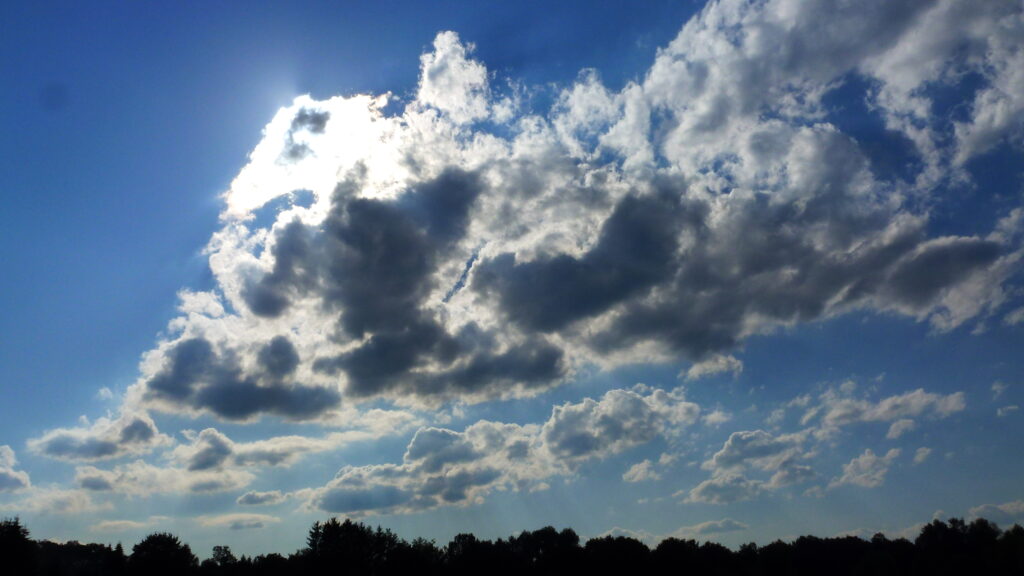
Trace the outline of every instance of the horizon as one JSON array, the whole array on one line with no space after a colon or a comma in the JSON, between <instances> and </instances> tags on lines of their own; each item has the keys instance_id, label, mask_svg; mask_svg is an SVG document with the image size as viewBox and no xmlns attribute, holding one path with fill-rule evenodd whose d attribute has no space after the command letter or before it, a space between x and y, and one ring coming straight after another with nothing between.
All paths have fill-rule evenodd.
<instances>
[{"instance_id":1,"label":"horizon","mask_svg":"<svg viewBox=\"0 0 1024 576\"><path fill-rule=\"evenodd\" d=\"M311 522L337 516L444 543L460 532L490 540L543 526L571 527L584 539L619 533L645 542L684 536L729 546L815 536L910 534L932 519L985 517L1003 527L1024 522L1021 402L1024 390L1024 8L1012 2L875 2L846 8L828 0L692 2L515 4L387 2L370 7L75 4L4 6L1 158L0 260L6 263L0 331L0 517L19 517L41 539L135 543L158 528L176 534L200 556L220 544L240 554L296 551Z\"/></svg>"}]
</instances>

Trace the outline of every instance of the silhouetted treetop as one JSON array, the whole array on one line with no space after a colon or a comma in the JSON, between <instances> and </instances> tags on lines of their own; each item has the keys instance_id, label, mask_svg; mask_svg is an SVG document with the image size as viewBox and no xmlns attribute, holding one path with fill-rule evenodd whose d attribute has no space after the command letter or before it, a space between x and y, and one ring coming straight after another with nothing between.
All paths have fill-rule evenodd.
<instances>
[{"instance_id":1,"label":"silhouetted treetop","mask_svg":"<svg viewBox=\"0 0 1024 576\"><path fill-rule=\"evenodd\" d=\"M653 550L634 538L619 536L594 537L582 544L575 531L548 526L491 541L467 533L459 534L443 547L421 537L408 542L389 530L349 520L332 519L314 523L307 534L306 546L288 556L275 553L237 557L228 546L213 546L211 557L200 565L189 547L171 533L152 533L135 545L127 559L120 545L35 542L18 518L0 521L0 572L5 576L299 576L342 575L346 576L555 575L580 573L643 574L683 576L898 576L944 576L1024 574L1024 528L1015 525L1004 532L987 519L934 521L924 526L914 542L901 538L891 540L879 532L866 541L852 536L829 538L802 536L791 542L779 540L762 546L749 542L735 551L716 543L674 538L663 539Z\"/></svg>"}]
</instances>

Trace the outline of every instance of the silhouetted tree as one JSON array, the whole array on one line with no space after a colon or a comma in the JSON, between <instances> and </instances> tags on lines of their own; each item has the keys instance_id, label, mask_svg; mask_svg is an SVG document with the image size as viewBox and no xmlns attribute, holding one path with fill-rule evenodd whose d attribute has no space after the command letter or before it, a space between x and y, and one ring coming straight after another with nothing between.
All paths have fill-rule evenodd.
<instances>
[{"instance_id":1,"label":"silhouetted tree","mask_svg":"<svg viewBox=\"0 0 1024 576\"><path fill-rule=\"evenodd\" d=\"M169 533L153 533L134 546L132 553L128 560L129 573L134 576L183 576L194 574L198 569L198 560L187 544L183 544L177 537Z\"/></svg>"},{"instance_id":2,"label":"silhouetted tree","mask_svg":"<svg viewBox=\"0 0 1024 576\"><path fill-rule=\"evenodd\" d=\"M6 570L10 570L14 574L30 574L35 566L35 558L36 546L30 538L30 533L27 527L23 526L18 517L0 519L0 557Z\"/></svg>"},{"instance_id":3,"label":"silhouetted tree","mask_svg":"<svg viewBox=\"0 0 1024 576\"><path fill-rule=\"evenodd\" d=\"M134 547L127 564L122 547L97 544L34 542L18 518L0 521L0 543L3 553L0 574L18 576L194 576L264 576L322 574L353 576L448 575L520 576L583 573L644 574L683 576L898 576L927 576L989 574L1024 574L1024 528L1015 525L1004 532L986 519L934 521L924 527L914 543L902 538L893 540L880 533L867 540L854 537L822 538L804 535L791 543L777 541L767 545L745 544L735 552L717 543L667 538L652 551L636 539L621 537L594 538L581 548L577 534L569 528L559 531L549 526L498 540L481 540L471 534L458 534L444 549L422 538L407 542L387 529L337 519L314 523L307 536L307 546L286 558L278 554L236 558L228 546L214 546L211 558L199 565L189 547L168 533L151 534Z\"/></svg>"},{"instance_id":4,"label":"silhouetted tree","mask_svg":"<svg viewBox=\"0 0 1024 576\"><path fill-rule=\"evenodd\" d=\"M606 536L588 540L584 548L585 554L585 564L592 571L608 571L621 574L636 573L644 573L649 571L650 549L637 539L621 536Z\"/></svg>"}]
</instances>

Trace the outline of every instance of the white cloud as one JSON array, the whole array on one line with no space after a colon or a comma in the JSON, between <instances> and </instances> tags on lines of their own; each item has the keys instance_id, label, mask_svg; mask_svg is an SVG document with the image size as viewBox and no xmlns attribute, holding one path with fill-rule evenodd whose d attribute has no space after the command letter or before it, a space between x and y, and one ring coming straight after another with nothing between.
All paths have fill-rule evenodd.
<instances>
[{"instance_id":1,"label":"white cloud","mask_svg":"<svg viewBox=\"0 0 1024 576\"><path fill-rule=\"evenodd\" d=\"M547 450L557 457L570 461L600 457L620 452L632 446L648 442L656 437L693 425L698 421L700 409L696 404L686 401L680 388L671 392L657 389L645 395L640 390L611 390L599 401L586 399L579 403L556 406L550 419L544 425L541 433Z\"/></svg>"},{"instance_id":2,"label":"white cloud","mask_svg":"<svg viewBox=\"0 0 1024 576\"><path fill-rule=\"evenodd\" d=\"M611 390L598 400L587 399L554 407L550 418L541 425L518 425L481 420L460 432L437 428L421 428L411 440L401 463L343 467L328 485L303 494L310 507L330 512L357 515L371 513L405 513L449 505L465 506L481 502L490 492L501 489L526 490L542 487L552 477L572 475L588 462L605 458L661 437L672 437L698 421L699 407L685 400L681 390L670 391L638 386L629 390Z\"/></svg>"},{"instance_id":3,"label":"white cloud","mask_svg":"<svg viewBox=\"0 0 1024 576\"><path fill-rule=\"evenodd\" d=\"M598 535L599 538L608 537L620 537L631 538L642 542L650 547L654 547L662 538L656 534L643 530L634 530L623 528L616 526Z\"/></svg>"},{"instance_id":4,"label":"white cloud","mask_svg":"<svg viewBox=\"0 0 1024 576\"><path fill-rule=\"evenodd\" d=\"M111 503L96 503L88 491L75 489L68 490L56 486L42 487L34 486L20 492L19 499L0 505L0 512L19 514L31 513L38 514L77 515L112 509Z\"/></svg>"},{"instance_id":5,"label":"white cloud","mask_svg":"<svg viewBox=\"0 0 1024 576\"><path fill-rule=\"evenodd\" d=\"M278 490L265 492L253 491L247 492L241 496L236 500L236 504L249 506L254 505L275 505L285 501L289 496Z\"/></svg>"},{"instance_id":6,"label":"white cloud","mask_svg":"<svg viewBox=\"0 0 1024 576\"><path fill-rule=\"evenodd\" d=\"M760 482L748 479L740 474L729 472L714 476L702 482L687 493L679 491L678 495L686 494L684 502L693 503L726 504L752 499L761 491L762 486Z\"/></svg>"},{"instance_id":7,"label":"white cloud","mask_svg":"<svg viewBox=\"0 0 1024 576\"><path fill-rule=\"evenodd\" d=\"M197 434L192 432L186 434L191 443L177 446L171 454L171 458L179 465L191 471L217 470L229 467L291 466L305 455L338 449L352 443L378 438L384 434L361 430L354 430L331 433L319 438L300 436L281 436L250 442L236 443L215 428L207 428ZM389 432L399 433L401 428Z\"/></svg>"},{"instance_id":8,"label":"white cloud","mask_svg":"<svg viewBox=\"0 0 1024 576\"><path fill-rule=\"evenodd\" d=\"M902 451L898 449L891 449L882 457L877 456L868 448L862 454L843 466L843 474L830 482L829 488L834 488L844 485L854 485L866 488L874 488L882 485L889 468Z\"/></svg>"},{"instance_id":9,"label":"white cloud","mask_svg":"<svg viewBox=\"0 0 1024 576\"><path fill-rule=\"evenodd\" d=\"M997 417L1006 417L1019 410L1019 406L1015 405L1007 405L997 409Z\"/></svg>"},{"instance_id":10,"label":"white cloud","mask_svg":"<svg viewBox=\"0 0 1024 576\"><path fill-rule=\"evenodd\" d=\"M999 381L997 381L992 384L991 389L993 396L993 401L1001 397L1009 387L1008 385Z\"/></svg>"},{"instance_id":11,"label":"white cloud","mask_svg":"<svg viewBox=\"0 0 1024 576\"><path fill-rule=\"evenodd\" d=\"M229 514L210 516L200 516L195 519L202 527L224 528L228 528L232 530L239 530L263 528L270 524L280 522L280 518L262 514L240 513L233 513Z\"/></svg>"},{"instance_id":12,"label":"white cloud","mask_svg":"<svg viewBox=\"0 0 1024 576\"><path fill-rule=\"evenodd\" d=\"M731 355L715 355L710 358L694 364L685 372L685 380L696 380L717 374L726 373L731 373L734 378L738 377L743 371L743 362Z\"/></svg>"},{"instance_id":13,"label":"white cloud","mask_svg":"<svg viewBox=\"0 0 1024 576\"><path fill-rule=\"evenodd\" d=\"M1024 323L1024 307L1019 307L1007 313L1004 317L1004 324L1011 326L1015 326Z\"/></svg>"},{"instance_id":14,"label":"white cloud","mask_svg":"<svg viewBox=\"0 0 1024 576\"><path fill-rule=\"evenodd\" d=\"M140 497L146 497L157 494L180 493L208 493L232 491L244 488L256 477L248 471L234 469L212 470L208 469L195 471L183 468L157 466L141 460L137 460L108 470L99 469L93 466L76 467L76 483L83 489L95 493L114 493Z\"/></svg>"},{"instance_id":15,"label":"white cloud","mask_svg":"<svg viewBox=\"0 0 1024 576\"><path fill-rule=\"evenodd\" d=\"M763 470L776 470L785 462L800 455L799 445L803 437L790 435L778 437L762 430L754 431L741 431L732 433L723 446L712 458L703 464L702 468L715 471L732 470L740 470L748 466Z\"/></svg>"},{"instance_id":16,"label":"white cloud","mask_svg":"<svg viewBox=\"0 0 1024 576\"><path fill-rule=\"evenodd\" d=\"M15 470L17 463L14 450L6 445L0 445L0 492L4 492L20 490L31 486L29 475L23 471Z\"/></svg>"},{"instance_id":17,"label":"white cloud","mask_svg":"<svg viewBox=\"0 0 1024 576\"><path fill-rule=\"evenodd\" d=\"M737 532L747 530L750 526L727 517L725 519L708 521L689 526L683 526L665 536L685 539L706 538L726 533Z\"/></svg>"},{"instance_id":18,"label":"white cloud","mask_svg":"<svg viewBox=\"0 0 1024 576\"><path fill-rule=\"evenodd\" d=\"M894 440L899 438L906 433L915 429L917 424L913 420L904 418L894 421L890 426L885 438Z\"/></svg>"},{"instance_id":19,"label":"white cloud","mask_svg":"<svg viewBox=\"0 0 1024 576\"><path fill-rule=\"evenodd\" d=\"M994 522L1005 524L1018 523L1024 519L1024 501L1018 500L995 505L996 504L986 504L971 508L969 512L969 518L984 518Z\"/></svg>"},{"instance_id":20,"label":"white cloud","mask_svg":"<svg viewBox=\"0 0 1024 576\"><path fill-rule=\"evenodd\" d=\"M717 409L708 413L702 417L702 420L705 425L716 427L729 421L733 418L731 414L720 409Z\"/></svg>"},{"instance_id":21,"label":"white cloud","mask_svg":"<svg viewBox=\"0 0 1024 576\"><path fill-rule=\"evenodd\" d=\"M919 447L915 452L913 459L913 463L916 465L924 463L926 461L933 451L931 448L925 447Z\"/></svg>"},{"instance_id":22,"label":"white cloud","mask_svg":"<svg viewBox=\"0 0 1024 576\"><path fill-rule=\"evenodd\" d=\"M438 34L433 43L433 52L427 53L421 56L421 76L417 99L422 104L432 106L443 112L456 123L461 124L484 118L488 115L488 93L487 70L481 63L467 58L473 50L473 45L461 43L458 34L449 31Z\"/></svg>"},{"instance_id":23,"label":"white cloud","mask_svg":"<svg viewBox=\"0 0 1024 576\"><path fill-rule=\"evenodd\" d=\"M659 480L661 476L655 468L653 461L646 459L629 468L622 476L623 480L629 482L638 482Z\"/></svg>"},{"instance_id":24,"label":"white cloud","mask_svg":"<svg viewBox=\"0 0 1024 576\"><path fill-rule=\"evenodd\" d=\"M158 526L169 520L167 516L152 516L143 521L131 520L107 520L101 521L89 527L89 531L98 532L120 533L140 531Z\"/></svg>"},{"instance_id":25,"label":"white cloud","mask_svg":"<svg viewBox=\"0 0 1024 576\"><path fill-rule=\"evenodd\" d=\"M894 439L917 426L912 418L944 419L967 408L964 392L958 392L946 395L928 392L920 388L913 391L886 397L874 402L864 395L858 395L855 389L830 388L818 396L818 403L807 409L802 420L805 425L817 421L816 435L822 438L832 437L845 427L860 423L891 422L887 437Z\"/></svg>"}]
</instances>

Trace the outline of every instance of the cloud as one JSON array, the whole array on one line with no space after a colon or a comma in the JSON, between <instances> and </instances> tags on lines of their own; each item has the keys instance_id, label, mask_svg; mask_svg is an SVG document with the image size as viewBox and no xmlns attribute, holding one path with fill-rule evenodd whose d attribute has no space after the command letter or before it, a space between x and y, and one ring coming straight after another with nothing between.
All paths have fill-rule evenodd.
<instances>
[{"instance_id":1,"label":"cloud","mask_svg":"<svg viewBox=\"0 0 1024 576\"><path fill-rule=\"evenodd\" d=\"M159 464L142 460L76 468L77 490L50 499L58 509L87 509L89 494L207 493L242 490L252 484L257 467L280 466L360 440L418 428L400 461L342 468L326 485L299 493L247 492L237 502L248 506L301 496L312 509L344 514L399 513L480 502L495 490L529 490L659 438L675 438L700 420L701 409L677 391L636 388L554 406L550 418L534 425L479 421L459 431L423 425L419 417L441 407L534 396L591 371L652 362L688 362L687 381L743 370L736 353L751 338L852 313L896 315L943 332L990 319L1016 294L1022 257L1019 207L997 222L976 221L973 233L948 234L930 218L948 206L947 190L969 181L968 162L1021 134L1020 7L1005 3L867 1L859 3L720 0L709 4L622 90L608 89L594 70L554 93L550 109L523 109L514 88L505 92L458 34L442 31L422 57L416 95L399 108L389 95L296 99L277 113L227 191L220 226L205 248L213 281L208 291L181 290L178 315L141 362L139 378L126 392L119 414L80 427L51 430L28 443L32 452L77 463L142 456L173 441L158 431L149 412L243 424L268 419L344 428L344 432L237 442L213 426L190 435ZM844 386L800 398L803 431L786 436L759 430L737 431L703 465L712 476L680 495L688 502L732 503L816 478L809 443L830 441L851 425L886 424L890 439L965 410L965 395L912 391L881 397ZM881 121L908 160L895 170L841 125L829 96L841 85L853 90L870 121ZM880 486L899 450L880 457L865 449L830 485ZM956 114L942 112L934 97L970 76L979 82L969 107ZM0 489L33 490L11 454L0 470ZM626 482L657 477L654 463L645 459L625 472ZM270 521L252 516L233 518L242 527ZM714 410L703 422L721 425L728 415Z\"/></svg>"},{"instance_id":2,"label":"cloud","mask_svg":"<svg viewBox=\"0 0 1024 576\"><path fill-rule=\"evenodd\" d=\"M650 460L646 459L632 466L623 474L622 479L627 482L638 482L659 480L661 476L654 467L654 463Z\"/></svg>"},{"instance_id":3,"label":"cloud","mask_svg":"<svg viewBox=\"0 0 1024 576\"><path fill-rule=\"evenodd\" d=\"M732 415L722 410L718 409L706 414L702 419L704 423L709 426L714 426L716 427L729 421L732 419Z\"/></svg>"},{"instance_id":4,"label":"cloud","mask_svg":"<svg viewBox=\"0 0 1024 576\"><path fill-rule=\"evenodd\" d=\"M785 462L798 456L800 452L798 446L802 439L798 436L788 436L776 437L762 430L742 431L732 433L723 446L713 457L702 465L704 469L717 471L728 470L740 470L747 465L762 470L776 470Z\"/></svg>"},{"instance_id":5,"label":"cloud","mask_svg":"<svg viewBox=\"0 0 1024 576\"><path fill-rule=\"evenodd\" d=\"M892 463L902 452L898 449L891 449L882 457L877 456L868 448L862 454L843 466L843 473L840 477L834 478L829 484L830 489L845 485L854 485L866 488L874 488L880 486L884 483L885 477Z\"/></svg>"},{"instance_id":6,"label":"cloud","mask_svg":"<svg viewBox=\"0 0 1024 576\"><path fill-rule=\"evenodd\" d=\"M247 492L241 496L236 500L236 504L249 506L254 505L275 505L287 500L287 495L277 490L264 492L253 491Z\"/></svg>"},{"instance_id":7,"label":"cloud","mask_svg":"<svg viewBox=\"0 0 1024 576\"><path fill-rule=\"evenodd\" d=\"M684 502L691 503L726 504L752 499L760 493L762 487L762 483L747 478L737 473L727 472L713 477L702 482L688 492L678 492L677 496L685 494Z\"/></svg>"},{"instance_id":8,"label":"cloud","mask_svg":"<svg viewBox=\"0 0 1024 576\"><path fill-rule=\"evenodd\" d=\"M694 363L685 373L685 380L697 380L709 376L726 372L731 373L735 379L743 371L743 362L731 355L723 355L719 354L697 363Z\"/></svg>"},{"instance_id":9,"label":"cloud","mask_svg":"<svg viewBox=\"0 0 1024 576\"><path fill-rule=\"evenodd\" d=\"M550 109L518 109L458 34L442 31L422 57L418 89L403 109L388 106L389 96L362 95L316 100L304 95L277 113L226 194L222 225L206 247L215 287L207 292L181 292L181 314L142 363L141 378L126 394L127 406L246 422L266 417L319 422L379 401L420 408L534 395L573 378L581 369L659 360L692 362L683 378L693 379L742 369L733 352L751 336L858 311L901 315L945 331L986 318L1006 302L1022 256L1019 238L997 222L989 235L940 235L928 221L945 183L963 181L961 163L1020 133L1020 103L1006 91L1017 83L1017 27L998 24L1018 8L969 9L961 2L897 4L873 1L855 9L826 0L800 3L722 1L709 3L655 58L646 74L617 91L607 89L593 70L558 91ZM869 111L900 139L910 159L899 174L886 170L872 150L841 130L827 95L863 79ZM967 116L950 117L931 105L931 94L971 72L982 82ZM109 445L81 445L72 452L105 453ZM830 34L817 33L821 20L830 22Z\"/></svg>"},{"instance_id":10,"label":"cloud","mask_svg":"<svg viewBox=\"0 0 1024 576\"><path fill-rule=\"evenodd\" d=\"M894 439L917 426L912 418L944 419L967 408L963 391L945 395L918 389L873 401L866 396L857 394L855 384L845 387L831 387L819 395L817 403L807 408L802 419L803 424L818 422L815 435L821 438L828 438L837 434L842 428L858 423L891 422L887 437Z\"/></svg>"},{"instance_id":11,"label":"cloud","mask_svg":"<svg viewBox=\"0 0 1024 576\"><path fill-rule=\"evenodd\" d=\"M913 459L913 463L916 465L924 463L926 461L933 451L931 448L925 447L919 447L915 452Z\"/></svg>"},{"instance_id":12,"label":"cloud","mask_svg":"<svg viewBox=\"0 0 1024 576\"><path fill-rule=\"evenodd\" d=\"M634 530L623 528L616 526L598 535L597 538L614 537L620 537L631 538L643 542L649 547L655 547L660 541L662 537L644 530Z\"/></svg>"},{"instance_id":13,"label":"cloud","mask_svg":"<svg viewBox=\"0 0 1024 576\"><path fill-rule=\"evenodd\" d=\"M101 521L89 527L89 531L98 532L118 533L139 531L161 525L170 519L164 516L152 516L143 521L127 520L107 520Z\"/></svg>"},{"instance_id":14,"label":"cloud","mask_svg":"<svg viewBox=\"0 0 1024 576\"><path fill-rule=\"evenodd\" d=\"M887 439L897 439L907 432L914 430L916 427L916 423L910 419L900 419L893 422L890 426L886 436Z\"/></svg>"},{"instance_id":15,"label":"cloud","mask_svg":"<svg viewBox=\"0 0 1024 576\"><path fill-rule=\"evenodd\" d=\"M147 453L158 447L172 443L170 437L160 433L151 417L143 412L126 411L116 418L100 418L90 425L74 428L60 428L46 432L43 436L28 441L29 449L36 453L56 459L70 461L95 461L112 459L130 455L139 455Z\"/></svg>"},{"instance_id":16,"label":"cloud","mask_svg":"<svg viewBox=\"0 0 1024 576\"><path fill-rule=\"evenodd\" d=\"M31 486L29 476L25 471L14 470L17 463L14 451L8 445L0 445L0 492L4 492L20 490Z\"/></svg>"},{"instance_id":17,"label":"cloud","mask_svg":"<svg viewBox=\"0 0 1024 576\"><path fill-rule=\"evenodd\" d=\"M556 456L570 462L597 457L602 458L622 451L631 446L648 442L656 437L693 424L698 420L700 409L696 404L685 401L681 390L670 392L657 389L645 396L632 390L611 390L599 402L588 398L577 404L565 404L554 408L551 418L544 425L541 432L547 450Z\"/></svg>"},{"instance_id":18,"label":"cloud","mask_svg":"<svg viewBox=\"0 0 1024 576\"><path fill-rule=\"evenodd\" d=\"M193 471L185 468L161 467L139 460L104 470L91 466L76 467L75 481L82 489L95 493L114 493L132 496L145 497L156 494L181 493L208 493L232 491L244 488L254 479L254 475L248 471L234 469Z\"/></svg>"},{"instance_id":19,"label":"cloud","mask_svg":"<svg viewBox=\"0 0 1024 576\"><path fill-rule=\"evenodd\" d=\"M1005 417L1019 410L1019 406L1015 405L1007 405L997 409L997 417Z\"/></svg>"},{"instance_id":20,"label":"cloud","mask_svg":"<svg viewBox=\"0 0 1024 576\"><path fill-rule=\"evenodd\" d=\"M481 420L461 432L431 427L421 428L411 440L401 463L343 467L329 484L304 494L311 508L334 513L357 515L372 513L406 513L452 505L468 505L480 502L492 491L501 489L522 490L539 488L547 478L572 475L587 463L614 455L661 437L673 437L698 421L699 407L685 400L681 390L670 392L638 385L632 389L611 390L598 400L587 399L554 407L550 418L541 425L521 425Z\"/></svg>"},{"instance_id":21,"label":"cloud","mask_svg":"<svg viewBox=\"0 0 1024 576\"><path fill-rule=\"evenodd\" d=\"M708 521L689 526L683 526L665 536L683 539L706 538L732 532L737 532L747 530L749 526L741 522L726 517L725 519Z\"/></svg>"},{"instance_id":22,"label":"cloud","mask_svg":"<svg viewBox=\"0 0 1024 576\"><path fill-rule=\"evenodd\" d=\"M804 452L803 445L807 438L807 434L789 434L776 436L763 430L739 431L732 433L719 451L701 465L701 469L710 470L713 476L688 492L684 502L702 502L720 504L750 499L761 493L811 481L817 477L817 473L809 466L800 462L811 455ZM767 482L748 478L745 474L750 471L773 473Z\"/></svg>"},{"instance_id":23,"label":"cloud","mask_svg":"<svg viewBox=\"0 0 1024 576\"><path fill-rule=\"evenodd\" d=\"M200 516L195 519L201 526L219 528L225 527L234 530L242 530L263 528L270 524L280 522L279 518L267 515L260 514L240 513L227 514L214 516Z\"/></svg>"},{"instance_id":24,"label":"cloud","mask_svg":"<svg viewBox=\"0 0 1024 576\"><path fill-rule=\"evenodd\" d=\"M466 58L473 50L472 44L466 45L460 42L459 36L453 32L441 32L435 39L433 45L434 51L421 56L422 71L416 100L423 105L434 107L456 123L461 124L484 118L488 115L489 104L488 99L487 70L481 63Z\"/></svg>"},{"instance_id":25,"label":"cloud","mask_svg":"<svg viewBox=\"0 0 1024 576\"><path fill-rule=\"evenodd\" d=\"M1024 307L1019 307L1007 313L1004 318L1004 324L1011 326L1015 326L1024 323Z\"/></svg>"},{"instance_id":26,"label":"cloud","mask_svg":"<svg viewBox=\"0 0 1024 576\"><path fill-rule=\"evenodd\" d=\"M199 411L208 411L227 420L249 420L263 413L275 414L294 420L312 419L340 404L340 396L337 391L325 386L303 386L281 381L282 360L274 354L295 353L277 336L260 349L261 370L255 375L247 375L228 354L218 353L213 344L205 338L197 337L180 341L169 348L163 368L145 382L144 398L157 409L180 405Z\"/></svg>"},{"instance_id":27,"label":"cloud","mask_svg":"<svg viewBox=\"0 0 1024 576\"><path fill-rule=\"evenodd\" d=\"M171 458L189 471L218 470L230 467L290 466L308 454L338 449L352 443L382 437L383 433L359 429L340 432L334 432L318 438L293 435L275 437L244 443L236 443L215 428L208 428L197 433L187 432L186 437L192 442L177 446L171 453ZM397 433L403 431L400 426L390 432Z\"/></svg>"},{"instance_id":28,"label":"cloud","mask_svg":"<svg viewBox=\"0 0 1024 576\"><path fill-rule=\"evenodd\" d=\"M111 503L96 503L88 491L77 489L63 489L55 486L45 487L32 486L19 493L19 499L0 505L0 512L19 514L31 513L38 514L72 515L85 514L112 509Z\"/></svg>"},{"instance_id":29,"label":"cloud","mask_svg":"<svg viewBox=\"0 0 1024 576\"><path fill-rule=\"evenodd\" d=\"M1001 397L1009 387L1008 385L999 381L997 381L992 384L991 389L993 397L993 401Z\"/></svg>"},{"instance_id":30,"label":"cloud","mask_svg":"<svg viewBox=\"0 0 1024 576\"><path fill-rule=\"evenodd\" d=\"M1016 500L997 505L993 504L986 504L971 508L969 512L969 518L984 518L1001 524L1019 523L1024 517L1024 501Z\"/></svg>"}]
</instances>

